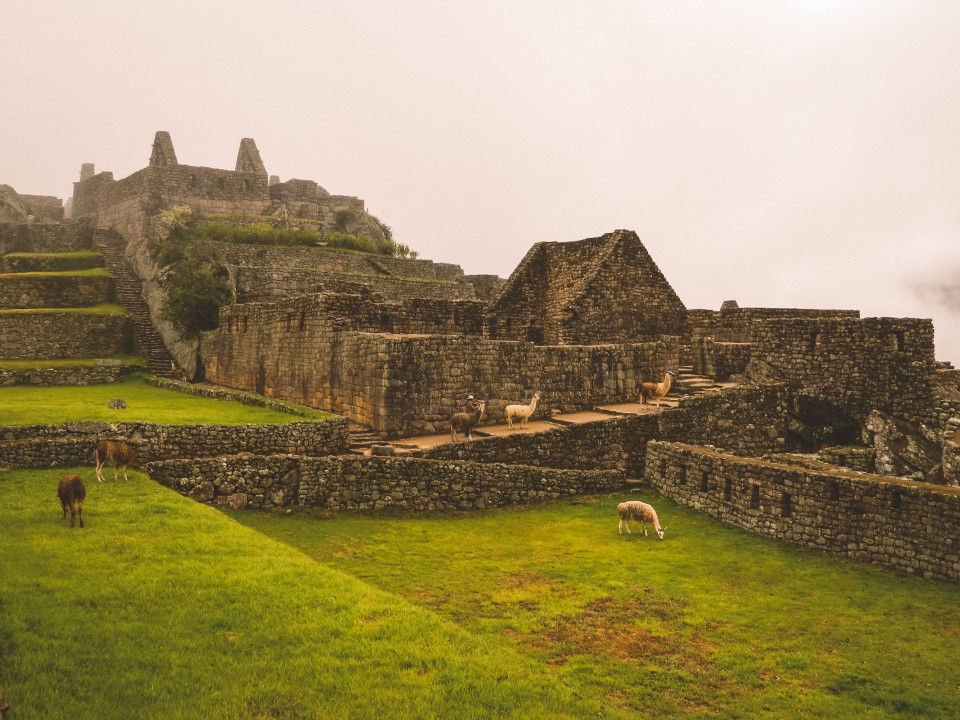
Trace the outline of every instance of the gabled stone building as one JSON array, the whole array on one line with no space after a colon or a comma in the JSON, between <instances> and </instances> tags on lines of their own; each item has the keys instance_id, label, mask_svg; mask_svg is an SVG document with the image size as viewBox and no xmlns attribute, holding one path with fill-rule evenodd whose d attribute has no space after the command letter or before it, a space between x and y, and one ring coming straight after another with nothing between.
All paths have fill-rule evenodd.
<instances>
[{"instance_id":1,"label":"gabled stone building","mask_svg":"<svg viewBox=\"0 0 960 720\"><path fill-rule=\"evenodd\" d=\"M510 277L487 313L487 334L490 339L531 341L538 344L575 345L654 341L666 335L682 336L686 334L686 308L657 266L635 232L627 230L617 230L599 237L572 242L544 242L534 245Z\"/></svg>"}]
</instances>

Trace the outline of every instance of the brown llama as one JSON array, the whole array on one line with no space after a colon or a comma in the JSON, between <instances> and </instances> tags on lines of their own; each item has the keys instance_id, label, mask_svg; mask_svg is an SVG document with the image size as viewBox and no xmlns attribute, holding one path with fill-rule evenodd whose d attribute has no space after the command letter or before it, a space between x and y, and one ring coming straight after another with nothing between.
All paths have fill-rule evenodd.
<instances>
[{"instance_id":1,"label":"brown llama","mask_svg":"<svg viewBox=\"0 0 960 720\"><path fill-rule=\"evenodd\" d=\"M137 457L133 448L123 442L111 441L99 441L93 447L93 458L96 464L96 476L99 481L103 482L102 469L105 463L109 462L113 465L115 473L115 480L119 479L117 469L122 466L124 477L127 481L127 466L138 467Z\"/></svg>"},{"instance_id":2,"label":"brown llama","mask_svg":"<svg viewBox=\"0 0 960 720\"><path fill-rule=\"evenodd\" d=\"M483 415L485 408L485 401L481 401L473 412L463 412L453 413L450 420L451 438L453 442L457 442L457 432L458 430L464 433L468 440L472 440L472 429L478 425Z\"/></svg>"},{"instance_id":3,"label":"brown llama","mask_svg":"<svg viewBox=\"0 0 960 720\"><path fill-rule=\"evenodd\" d=\"M67 474L62 476L58 485L58 496L62 507L64 520L69 509L71 517L71 527L75 527L75 517L79 517L79 525L82 529L84 525L82 514L86 491L85 485L79 476Z\"/></svg>"}]
</instances>

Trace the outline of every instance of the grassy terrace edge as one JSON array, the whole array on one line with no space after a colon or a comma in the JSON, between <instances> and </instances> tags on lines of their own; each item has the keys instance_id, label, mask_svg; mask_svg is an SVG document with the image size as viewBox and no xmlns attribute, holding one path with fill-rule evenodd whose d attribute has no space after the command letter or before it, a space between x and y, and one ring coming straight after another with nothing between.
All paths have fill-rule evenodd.
<instances>
[{"instance_id":1,"label":"grassy terrace edge","mask_svg":"<svg viewBox=\"0 0 960 720\"><path fill-rule=\"evenodd\" d=\"M129 313L122 306L114 304L103 304L95 306L67 308L40 308L18 309L0 309L0 315L47 314L74 314L95 315L118 316L125 316Z\"/></svg>"},{"instance_id":2,"label":"grassy terrace edge","mask_svg":"<svg viewBox=\"0 0 960 720\"><path fill-rule=\"evenodd\" d=\"M60 425L75 421L110 422L143 422L174 425L272 425L303 421L325 421L337 416L322 411L278 401L258 402L236 391L216 388L204 397L197 387L154 378L142 373L133 373L115 382L77 386L56 385L52 386L19 385L0 387L0 404L4 409L2 422L3 426ZM111 398L124 399L127 409L116 410L106 407Z\"/></svg>"},{"instance_id":3,"label":"grassy terrace edge","mask_svg":"<svg viewBox=\"0 0 960 720\"><path fill-rule=\"evenodd\" d=\"M115 720L137 717L171 717L225 720L239 718L463 718L575 718L595 715L598 707L523 654L489 638L480 637L424 608L334 569L132 472L130 482L88 482L84 530L64 524L49 491L64 470L91 476L89 467L0 473L0 520L6 531L0 554L6 580L0 587L0 685L16 717L53 719L81 717Z\"/></svg>"}]
</instances>

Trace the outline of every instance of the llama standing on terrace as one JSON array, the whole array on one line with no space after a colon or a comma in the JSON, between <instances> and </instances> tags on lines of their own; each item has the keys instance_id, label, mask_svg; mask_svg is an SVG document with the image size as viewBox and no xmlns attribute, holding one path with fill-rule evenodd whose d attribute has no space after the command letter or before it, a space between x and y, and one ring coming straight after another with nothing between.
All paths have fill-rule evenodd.
<instances>
[{"instance_id":1,"label":"llama standing on terrace","mask_svg":"<svg viewBox=\"0 0 960 720\"><path fill-rule=\"evenodd\" d=\"M645 382L640 384L640 395L639 397L641 404L646 404L648 399L652 398L656 400L656 406L660 408L660 399L666 396L671 388L672 384L672 379L675 375L674 372L667 370L661 383L653 383Z\"/></svg>"},{"instance_id":2,"label":"llama standing on terrace","mask_svg":"<svg viewBox=\"0 0 960 720\"><path fill-rule=\"evenodd\" d=\"M457 432L458 430L464 433L468 440L472 440L472 429L478 425L483 415L485 408L485 401L480 401L473 412L460 412L452 414L450 420L451 438L453 442L457 442Z\"/></svg>"},{"instance_id":3,"label":"llama standing on terrace","mask_svg":"<svg viewBox=\"0 0 960 720\"><path fill-rule=\"evenodd\" d=\"M527 427L527 420L535 411L539 400L541 396L540 392L536 392L533 396L531 403L527 405L515 404L506 406L505 410L508 427L511 431L514 427L513 422L515 418L519 418L521 422L521 428L525 430Z\"/></svg>"}]
</instances>

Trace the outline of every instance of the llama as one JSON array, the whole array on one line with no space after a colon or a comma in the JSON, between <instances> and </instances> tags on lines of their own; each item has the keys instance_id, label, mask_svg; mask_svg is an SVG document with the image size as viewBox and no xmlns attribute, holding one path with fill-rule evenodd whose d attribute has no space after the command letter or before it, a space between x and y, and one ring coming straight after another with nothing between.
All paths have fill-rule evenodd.
<instances>
[{"instance_id":1,"label":"llama","mask_svg":"<svg viewBox=\"0 0 960 720\"><path fill-rule=\"evenodd\" d=\"M641 501L629 501L618 504L618 512L620 520L618 527L618 534L622 534L622 530L625 526L629 535L631 533L629 524L631 520L638 520L641 524L641 528L645 536L648 535L645 523L648 522L652 523L660 540L664 540L664 529L660 525L656 511L651 505Z\"/></svg>"},{"instance_id":2,"label":"llama","mask_svg":"<svg viewBox=\"0 0 960 720\"><path fill-rule=\"evenodd\" d=\"M71 527L75 527L75 516L79 516L79 525L81 529L85 526L82 516L83 505L86 494L86 489L82 480L78 475L63 475L58 485L58 496L60 500L63 512L63 519L65 519L68 508L71 516Z\"/></svg>"},{"instance_id":3,"label":"llama","mask_svg":"<svg viewBox=\"0 0 960 720\"><path fill-rule=\"evenodd\" d=\"M450 420L451 436L453 442L457 442L457 432L458 430L464 433L468 440L472 440L472 429L478 425L483 415L485 408L485 401L480 401L475 411L471 412L463 412L453 413Z\"/></svg>"},{"instance_id":4,"label":"llama","mask_svg":"<svg viewBox=\"0 0 960 720\"><path fill-rule=\"evenodd\" d=\"M505 410L508 427L510 430L514 429L513 418L519 418L521 422L521 429L527 429L527 420L535 411L539 400L541 396L540 392L536 392L530 404L526 405L515 404L506 406Z\"/></svg>"},{"instance_id":5,"label":"llama","mask_svg":"<svg viewBox=\"0 0 960 720\"><path fill-rule=\"evenodd\" d=\"M671 388L672 384L672 379L675 375L673 372L668 370L665 374L663 382L657 383L653 383L645 382L640 384L640 400L641 404L646 404L648 399L652 398L656 399L656 406L660 408L660 399L666 396Z\"/></svg>"},{"instance_id":6,"label":"llama","mask_svg":"<svg viewBox=\"0 0 960 720\"><path fill-rule=\"evenodd\" d=\"M93 458L96 464L96 476L99 481L103 482L102 468L108 461L112 463L115 471L115 481L118 477L117 470L119 465L123 467L124 480L128 480L126 467L131 466L137 467L138 463L135 451L125 443L113 441L99 441L93 447Z\"/></svg>"}]
</instances>

